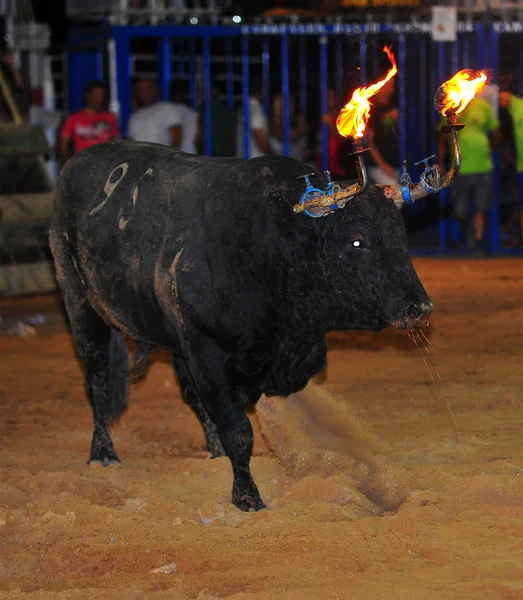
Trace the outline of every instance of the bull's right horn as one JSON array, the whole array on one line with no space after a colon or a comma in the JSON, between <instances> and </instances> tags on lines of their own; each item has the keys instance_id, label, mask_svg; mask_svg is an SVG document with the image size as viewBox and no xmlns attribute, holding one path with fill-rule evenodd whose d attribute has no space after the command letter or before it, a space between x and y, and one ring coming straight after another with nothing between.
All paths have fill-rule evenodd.
<instances>
[{"instance_id":1,"label":"bull's right horn","mask_svg":"<svg viewBox=\"0 0 523 600\"><path fill-rule=\"evenodd\" d=\"M447 124L440 129L444 133L451 133L454 156L454 163L448 172L443 176L436 164L426 168L421 178L419 183L415 184L409 182L402 185L387 185L381 184L376 186L383 190L385 196L393 200L396 205L402 205L408 203L412 203L431 194L436 193L450 185L450 184L459 171L461 164L461 154L457 136L457 131L465 126L461 124Z\"/></svg>"}]
</instances>

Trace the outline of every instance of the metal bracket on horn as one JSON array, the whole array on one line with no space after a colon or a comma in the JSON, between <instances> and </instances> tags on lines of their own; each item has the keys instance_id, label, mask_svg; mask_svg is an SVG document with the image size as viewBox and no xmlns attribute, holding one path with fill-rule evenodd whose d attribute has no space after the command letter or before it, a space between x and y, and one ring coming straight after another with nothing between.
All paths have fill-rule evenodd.
<instances>
[{"instance_id":1,"label":"metal bracket on horn","mask_svg":"<svg viewBox=\"0 0 523 600\"><path fill-rule=\"evenodd\" d=\"M424 164L425 168L420 176L419 185L429 194L435 193L441 190L444 186L444 181L440 172L436 165L429 165L429 161L435 157L434 154L415 163L415 167ZM403 160L403 171L400 177L400 182L403 204L410 204L415 201L412 197L411 190L416 189L407 170L407 161Z\"/></svg>"},{"instance_id":2,"label":"metal bracket on horn","mask_svg":"<svg viewBox=\"0 0 523 600\"><path fill-rule=\"evenodd\" d=\"M457 135L457 131L462 129L465 125L456 123L456 116L454 112L449 111L447 114L447 124L441 127L441 132L446 134L450 133L452 136L452 142L454 154L454 163L448 172L443 176L437 165L430 166L428 162L434 155L426 158L416 163L416 166L423 163L425 167L418 184L413 184L407 172L405 165L403 167L403 172L400 179L400 185L390 185L380 184L376 186L382 189L387 197L392 199L396 205L409 204L429 195L438 192L442 189L448 187L459 171L461 164L461 153Z\"/></svg>"},{"instance_id":3,"label":"metal bracket on horn","mask_svg":"<svg viewBox=\"0 0 523 600\"><path fill-rule=\"evenodd\" d=\"M308 179L316 173L311 173L296 177L296 179L305 179L307 185L306 189L302 195L298 204L294 205L293 209L296 214L304 213L311 217L316 218L324 217L340 209L343 209L346 203L365 190L368 179L362 155L369 148L362 148L360 139L353 142L357 150L349 155L357 155L357 161L358 183L342 189L339 185L333 182L329 171L324 172L328 179L327 190L322 190L315 188Z\"/></svg>"}]
</instances>

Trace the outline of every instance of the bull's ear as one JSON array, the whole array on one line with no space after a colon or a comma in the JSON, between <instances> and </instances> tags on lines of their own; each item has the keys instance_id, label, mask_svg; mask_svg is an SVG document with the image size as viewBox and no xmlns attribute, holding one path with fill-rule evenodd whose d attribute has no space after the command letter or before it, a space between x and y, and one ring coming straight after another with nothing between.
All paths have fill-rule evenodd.
<instances>
[{"instance_id":1,"label":"bull's ear","mask_svg":"<svg viewBox=\"0 0 523 600\"><path fill-rule=\"evenodd\" d=\"M288 204L284 197L280 192L275 190L270 190L272 191L267 191L264 195L270 202L289 205Z\"/></svg>"}]
</instances>

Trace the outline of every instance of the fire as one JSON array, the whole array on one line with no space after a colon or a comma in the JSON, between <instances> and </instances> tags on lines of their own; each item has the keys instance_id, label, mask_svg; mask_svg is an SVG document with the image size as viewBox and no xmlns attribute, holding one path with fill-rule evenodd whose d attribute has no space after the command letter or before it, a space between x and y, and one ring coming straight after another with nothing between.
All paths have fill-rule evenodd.
<instances>
[{"instance_id":1,"label":"fire","mask_svg":"<svg viewBox=\"0 0 523 600\"><path fill-rule=\"evenodd\" d=\"M446 115L450 110L459 115L481 89L487 80L487 75L483 72L466 69L460 71L449 80L443 83L437 91L435 96L434 103L435 107L442 115Z\"/></svg>"},{"instance_id":2,"label":"fire","mask_svg":"<svg viewBox=\"0 0 523 600\"><path fill-rule=\"evenodd\" d=\"M368 87L361 87L355 90L349 102L341 109L336 122L336 126L339 133L345 137L361 138L363 136L370 113L370 104L369 99L373 96L390 80L397 74L397 68L395 58L389 47L385 46L383 50L387 55L392 65L385 78Z\"/></svg>"}]
</instances>

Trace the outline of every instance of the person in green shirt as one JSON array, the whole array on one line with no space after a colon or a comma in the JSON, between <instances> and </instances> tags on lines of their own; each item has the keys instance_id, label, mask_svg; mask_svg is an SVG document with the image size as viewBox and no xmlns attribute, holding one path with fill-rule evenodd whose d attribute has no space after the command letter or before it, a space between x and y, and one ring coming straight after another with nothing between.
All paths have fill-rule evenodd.
<instances>
[{"instance_id":1,"label":"person in green shirt","mask_svg":"<svg viewBox=\"0 0 523 600\"><path fill-rule=\"evenodd\" d=\"M506 89L500 89L499 96L499 107L507 110L511 118L515 151L514 162L516 169L518 181L520 200L520 209L523 208L523 99L516 96L510 91ZM521 225L521 231L523 237L523 210L520 217Z\"/></svg>"},{"instance_id":2,"label":"person in green shirt","mask_svg":"<svg viewBox=\"0 0 523 600\"><path fill-rule=\"evenodd\" d=\"M471 201L474 207L473 228L472 235L467 235L468 242L476 251L481 252L485 228L486 214L493 206L493 169L492 148L499 140L500 135L498 119L490 103L483 98L475 97L458 117L458 122L466 126L458 132L462 162L460 170L452 185L452 191L454 214L464 231L468 234L469 212L469 205ZM438 156L438 164L444 171L444 160L447 147L452 155L449 135L440 134ZM446 119L442 119L441 125L446 124Z\"/></svg>"}]
</instances>

